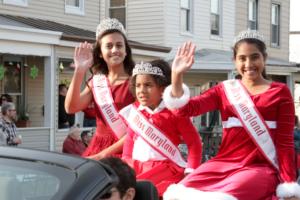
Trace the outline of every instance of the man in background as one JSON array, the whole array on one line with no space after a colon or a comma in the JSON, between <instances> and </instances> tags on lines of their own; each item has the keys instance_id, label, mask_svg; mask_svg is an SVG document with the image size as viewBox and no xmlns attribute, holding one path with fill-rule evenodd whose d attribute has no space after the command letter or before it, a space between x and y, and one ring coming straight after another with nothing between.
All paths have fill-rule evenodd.
<instances>
[{"instance_id":1,"label":"man in background","mask_svg":"<svg viewBox=\"0 0 300 200\"><path fill-rule=\"evenodd\" d=\"M2 116L0 119L0 145L17 146L17 145L22 143L22 142L21 138L17 136L16 131L16 127L15 122L17 117L14 103L10 102L6 102L1 106L1 110Z\"/></svg>"},{"instance_id":2,"label":"man in background","mask_svg":"<svg viewBox=\"0 0 300 200\"><path fill-rule=\"evenodd\" d=\"M76 126L70 128L68 135L64 141L63 143L63 147L62 152L65 153L73 154L77 155L81 155L84 151L86 148L84 144L81 139L81 129Z\"/></svg>"},{"instance_id":3,"label":"man in background","mask_svg":"<svg viewBox=\"0 0 300 200\"><path fill-rule=\"evenodd\" d=\"M60 84L59 87L59 109L59 123L58 127L61 128L68 128L73 126L74 124L75 119L75 115L73 114L67 114L64 105L65 101L65 97L67 93L68 89L66 85L64 84Z\"/></svg>"}]
</instances>

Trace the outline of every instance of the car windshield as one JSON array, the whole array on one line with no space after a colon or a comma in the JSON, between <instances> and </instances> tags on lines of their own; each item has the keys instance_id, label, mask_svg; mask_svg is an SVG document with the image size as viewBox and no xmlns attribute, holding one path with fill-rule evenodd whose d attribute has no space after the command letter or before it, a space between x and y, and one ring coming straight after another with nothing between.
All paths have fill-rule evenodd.
<instances>
[{"instance_id":1,"label":"car windshield","mask_svg":"<svg viewBox=\"0 0 300 200\"><path fill-rule=\"evenodd\" d=\"M67 185L66 182L72 181L72 175L64 172L67 170L59 166L51 165L41 162L24 161L8 159L1 159L0 164L0 199L11 200L46 200L55 199L55 195L58 195L62 189Z\"/></svg>"}]
</instances>

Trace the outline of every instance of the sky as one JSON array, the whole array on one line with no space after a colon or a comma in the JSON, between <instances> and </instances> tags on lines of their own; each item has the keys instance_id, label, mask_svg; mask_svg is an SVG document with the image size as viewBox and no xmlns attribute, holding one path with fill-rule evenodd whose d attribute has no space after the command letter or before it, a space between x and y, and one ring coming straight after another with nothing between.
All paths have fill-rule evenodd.
<instances>
[{"instance_id":1,"label":"sky","mask_svg":"<svg viewBox=\"0 0 300 200\"><path fill-rule=\"evenodd\" d=\"M290 31L300 31L300 0L290 0Z\"/></svg>"}]
</instances>

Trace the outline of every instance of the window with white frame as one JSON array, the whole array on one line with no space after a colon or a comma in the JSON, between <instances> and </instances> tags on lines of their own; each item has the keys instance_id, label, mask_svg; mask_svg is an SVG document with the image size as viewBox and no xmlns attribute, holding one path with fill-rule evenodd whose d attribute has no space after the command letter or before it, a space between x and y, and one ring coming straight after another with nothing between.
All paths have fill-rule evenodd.
<instances>
[{"instance_id":1,"label":"window with white frame","mask_svg":"<svg viewBox=\"0 0 300 200\"><path fill-rule=\"evenodd\" d=\"M123 25L125 28L126 26L126 0L110 0L109 12L109 17L111 18L115 18L119 20Z\"/></svg>"},{"instance_id":2,"label":"window with white frame","mask_svg":"<svg viewBox=\"0 0 300 200\"><path fill-rule=\"evenodd\" d=\"M14 5L21 6L28 6L28 0L3 0L3 3L6 4Z\"/></svg>"},{"instance_id":3,"label":"window with white frame","mask_svg":"<svg viewBox=\"0 0 300 200\"><path fill-rule=\"evenodd\" d=\"M258 28L258 0L249 0L248 3L248 28L252 30L257 30Z\"/></svg>"},{"instance_id":4,"label":"window with white frame","mask_svg":"<svg viewBox=\"0 0 300 200\"><path fill-rule=\"evenodd\" d=\"M189 0L180 0L180 17L180 21L181 31L184 32L191 32L191 1Z\"/></svg>"},{"instance_id":5,"label":"window with white frame","mask_svg":"<svg viewBox=\"0 0 300 200\"><path fill-rule=\"evenodd\" d=\"M219 36L220 34L220 0L211 0L211 15L210 19L211 25L211 33L212 35L216 35Z\"/></svg>"},{"instance_id":6,"label":"window with white frame","mask_svg":"<svg viewBox=\"0 0 300 200\"><path fill-rule=\"evenodd\" d=\"M70 14L83 15L84 15L84 0L65 0L65 12Z\"/></svg>"},{"instance_id":7,"label":"window with white frame","mask_svg":"<svg viewBox=\"0 0 300 200\"><path fill-rule=\"evenodd\" d=\"M271 20L271 45L274 46L279 46L280 44L280 5L272 3Z\"/></svg>"}]
</instances>

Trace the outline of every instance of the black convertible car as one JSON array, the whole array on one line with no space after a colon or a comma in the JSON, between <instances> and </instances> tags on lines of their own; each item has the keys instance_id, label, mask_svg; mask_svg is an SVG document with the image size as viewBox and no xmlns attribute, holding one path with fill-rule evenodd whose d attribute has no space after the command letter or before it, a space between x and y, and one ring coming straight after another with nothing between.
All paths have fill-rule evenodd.
<instances>
[{"instance_id":1,"label":"black convertible car","mask_svg":"<svg viewBox=\"0 0 300 200\"><path fill-rule=\"evenodd\" d=\"M96 200L101 198L101 196L113 187L117 183L118 179L114 172L108 167L100 163L95 161L53 152L26 149L9 147L0 147L0 199L3 200Z\"/></svg>"},{"instance_id":2,"label":"black convertible car","mask_svg":"<svg viewBox=\"0 0 300 200\"><path fill-rule=\"evenodd\" d=\"M117 176L111 168L99 162L92 160L70 155L53 152L12 147L6 147L0 146L0 200L98 200L119 182ZM138 180L136 187L136 194L134 200L159 200L157 190L153 184L146 180Z\"/></svg>"}]
</instances>

